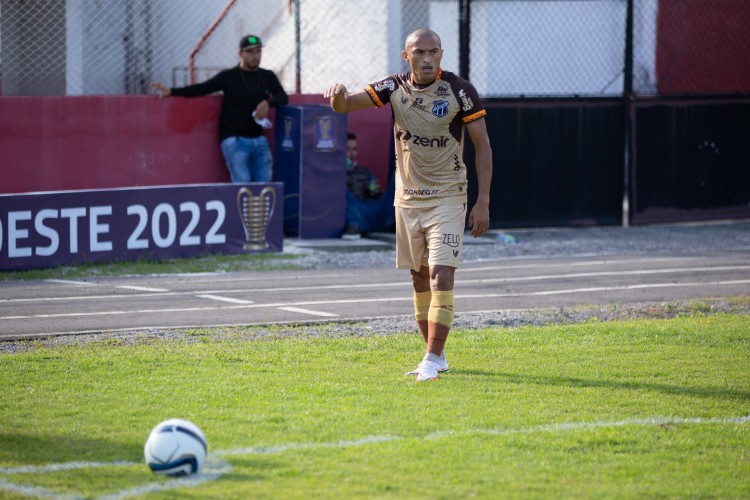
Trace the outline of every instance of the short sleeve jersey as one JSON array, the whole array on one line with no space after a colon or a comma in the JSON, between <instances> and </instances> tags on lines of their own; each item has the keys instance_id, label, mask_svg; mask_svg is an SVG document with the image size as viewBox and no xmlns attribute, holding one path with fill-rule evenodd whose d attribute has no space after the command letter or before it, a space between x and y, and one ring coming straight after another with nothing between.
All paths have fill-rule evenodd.
<instances>
[{"instance_id":1,"label":"short sleeve jersey","mask_svg":"<svg viewBox=\"0 0 750 500\"><path fill-rule=\"evenodd\" d=\"M394 118L394 133L397 169L395 201L393 205L401 207L429 207L457 203L467 203L467 187L466 166L463 160L464 125L485 116L487 112L482 106L476 90L471 83L450 72L440 70L437 79L426 88L420 88L411 83L411 73L391 75L364 88L376 106L380 107L390 102Z\"/></svg>"}]
</instances>

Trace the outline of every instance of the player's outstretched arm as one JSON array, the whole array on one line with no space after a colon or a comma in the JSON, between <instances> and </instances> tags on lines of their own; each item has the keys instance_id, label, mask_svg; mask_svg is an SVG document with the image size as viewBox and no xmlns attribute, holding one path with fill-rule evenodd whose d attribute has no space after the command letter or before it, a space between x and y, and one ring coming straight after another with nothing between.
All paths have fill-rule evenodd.
<instances>
[{"instance_id":1,"label":"player's outstretched arm","mask_svg":"<svg viewBox=\"0 0 750 500\"><path fill-rule=\"evenodd\" d=\"M324 97L330 99L330 105L333 110L337 112L344 113L357 110L375 107L375 104L369 96L364 90L359 90L352 93L349 93L343 84L335 83L324 92Z\"/></svg>"},{"instance_id":2,"label":"player's outstretched arm","mask_svg":"<svg viewBox=\"0 0 750 500\"><path fill-rule=\"evenodd\" d=\"M468 221L472 236L476 237L480 236L489 229L489 213L490 187L493 167L492 164L492 153L484 117L467 124L466 129L475 148L476 156L476 166L478 185L478 194L476 203L470 213Z\"/></svg>"}]
</instances>

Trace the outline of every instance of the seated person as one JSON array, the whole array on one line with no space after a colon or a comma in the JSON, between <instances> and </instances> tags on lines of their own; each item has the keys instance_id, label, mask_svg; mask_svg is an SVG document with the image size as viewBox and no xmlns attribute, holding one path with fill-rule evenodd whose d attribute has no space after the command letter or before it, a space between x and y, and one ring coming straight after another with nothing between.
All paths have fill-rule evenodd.
<instances>
[{"instance_id":1,"label":"seated person","mask_svg":"<svg viewBox=\"0 0 750 500\"><path fill-rule=\"evenodd\" d=\"M395 183L392 177L384 194L377 179L369 169L357 163L357 139L355 134L348 132L347 147L347 181L346 204L346 229L343 238L348 239L358 239L362 233L390 230L395 221L393 203L395 188Z\"/></svg>"}]
</instances>

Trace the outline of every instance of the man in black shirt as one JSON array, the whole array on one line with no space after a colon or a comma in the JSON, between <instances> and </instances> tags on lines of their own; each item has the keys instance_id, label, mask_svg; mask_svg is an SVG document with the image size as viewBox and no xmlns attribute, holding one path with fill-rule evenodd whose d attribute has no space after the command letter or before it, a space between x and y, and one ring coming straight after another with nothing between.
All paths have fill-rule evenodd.
<instances>
[{"instance_id":1,"label":"man in black shirt","mask_svg":"<svg viewBox=\"0 0 750 500\"><path fill-rule=\"evenodd\" d=\"M259 36L249 35L241 39L239 47L240 62L238 66L220 72L210 79L202 83L176 88L170 88L158 82L152 84L160 97L172 96L193 97L202 96L222 91L223 95L219 126L219 134L222 151L233 183L258 182L269 182L272 178L272 157L268 142L263 133L263 128L270 128L271 124L267 118L269 107L287 104L288 97L275 74L271 71L260 67L263 46Z\"/></svg>"}]
</instances>

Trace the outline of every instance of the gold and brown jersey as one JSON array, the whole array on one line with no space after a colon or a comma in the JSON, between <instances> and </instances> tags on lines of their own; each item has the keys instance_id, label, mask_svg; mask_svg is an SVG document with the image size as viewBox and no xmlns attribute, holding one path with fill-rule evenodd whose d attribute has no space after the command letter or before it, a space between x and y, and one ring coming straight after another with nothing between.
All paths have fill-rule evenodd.
<instances>
[{"instance_id":1,"label":"gold and brown jersey","mask_svg":"<svg viewBox=\"0 0 750 500\"><path fill-rule=\"evenodd\" d=\"M485 116L486 112L482 106L476 90L471 83L450 72L440 70L437 79L427 87L421 88L411 82L411 73L392 75L369 85L365 89L378 108L390 102L394 118L394 131L397 168L395 205L403 207L427 207L455 203L467 203L467 187L466 168L463 159L464 125Z\"/></svg>"}]
</instances>

